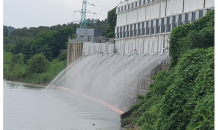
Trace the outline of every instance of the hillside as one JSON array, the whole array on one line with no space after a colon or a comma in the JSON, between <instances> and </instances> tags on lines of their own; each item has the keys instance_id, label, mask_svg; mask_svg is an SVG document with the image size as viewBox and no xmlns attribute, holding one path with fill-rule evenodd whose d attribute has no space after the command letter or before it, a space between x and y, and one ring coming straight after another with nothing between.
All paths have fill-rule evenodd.
<instances>
[{"instance_id":1,"label":"hillside","mask_svg":"<svg viewBox=\"0 0 218 130\"><path fill-rule=\"evenodd\" d=\"M4 26L2 27L6 27L8 29L9 33L10 34L13 30L17 29L16 28L9 26L2 25Z\"/></svg>"},{"instance_id":2,"label":"hillside","mask_svg":"<svg viewBox=\"0 0 218 130\"><path fill-rule=\"evenodd\" d=\"M173 29L170 38L170 53L171 61L168 73L164 71L159 72L156 76L153 77L154 83L150 85L150 91L144 96L138 96L137 103L130 108L130 109L134 111L130 116L122 120L122 126L134 127L134 129L149 130L199 130L197 129L206 130L214 130L214 9L205 16L194 22L193 23L179 26Z\"/></svg>"}]
</instances>

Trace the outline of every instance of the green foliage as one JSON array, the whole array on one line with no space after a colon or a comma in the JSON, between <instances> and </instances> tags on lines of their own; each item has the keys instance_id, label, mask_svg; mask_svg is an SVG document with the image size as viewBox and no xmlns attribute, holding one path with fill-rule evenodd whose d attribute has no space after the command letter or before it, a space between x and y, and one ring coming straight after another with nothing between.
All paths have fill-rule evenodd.
<instances>
[{"instance_id":1,"label":"green foliage","mask_svg":"<svg viewBox=\"0 0 218 130\"><path fill-rule=\"evenodd\" d=\"M28 66L28 70L32 73L42 73L47 71L50 65L50 63L43 54L36 54L27 61Z\"/></svg>"},{"instance_id":2,"label":"green foliage","mask_svg":"<svg viewBox=\"0 0 218 130\"><path fill-rule=\"evenodd\" d=\"M42 73L33 73L29 71L29 67L31 67L25 63L24 64L25 59L25 55L24 55L21 53L14 55L14 54L9 52L5 52L3 56L4 56L3 61L3 65L4 79L8 80L24 82L29 83L46 84L52 81L58 73L60 73L66 66L67 62L66 60L62 61L59 61L65 59L64 57L64 53L66 54L65 52L56 59L53 59L49 67L46 72ZM40 55L42 55L41 53Z\"/></svg>"},{"instance_id":3,"label":"green foliage","mask_svg":"<svg viewBox=\"0 0 218 130\"><path fill-rule=\"evenodd\" d=\"M210 60L208 56L209 55L213 55L214 51L214 48L210 48L206 50L204 49L197 49L191 50L184 54L180 60L180 61L176 67L175 73L177 74L174 78L174 83L170 86L169 87L165 95L162 100L162 104L160 110L161 112L158 121L158 129L179 129L184 130L190 122L190 120L193 115L193 111L194 111L198 101L202 99L202 95L197 98L194 99L194 95L200 91L196 92L197 85L195 81L199 77L200 71L204 68L206 63L210 61L213 64L214 59ZM211 93L213 93L214 85L215 84L211 84L211 90L210 88ZM214 82L213 75L211 75L209 82ZM202 86L197 86L200 87L202 90ZM212 69L211 67L211 71L215 71ZM200 113L206 116L204 113ZM204 81L204 82L208 82L208 81ZM212 111L214 110L209 110Z\"/></svg>"},{"instance_id":4,"label":"green foliage","mask_svg":"<svg viewBox=\"0 0 218 130\"><path fill-rule=\"evenodd\" d=\"M114 29L116 25L117 17L116 12L116 8L114 8L108 12L108 23L113 30L114 30Z\"/></svg>"},{"instance_id":5,"label":"green foliage","mask_svg":"<svg viewBox=\"0 0 218 130\"><path fill-rule=\"evenodd\" d=\"M6 27L8 29L9 33L10 34L13 30L17 29L16 28L9 26L2 25L4 26L2 27Z\"/></svg>"},{"instance_id":6,"label":"green foliage","mask_svg":"<svg viewBox=\"0 0 218 130\"><path fill-rule=\"evenodd\" d=\"M65 51L59 55L58 60L61 61L67 61L67 51Z\"/></svg>"},{"instance_id":7,"label":"green foliage","mask_svg":"<svg viewBox=\"0 0 218 130\"><path fill-rule=\"evenodd\" d=\"M116 13L116 8L114 8L108 12L108 19L107 17L109 26L104 29L103 34L105 36L107 37L105 38L114 38L115 33L114 30L114 29L116 25L117 16Z\"/></svg>"},{"instance_id":8,"label":"green foliage","mask_svg":"<svg viewBox=\"0 0 218 130\"><path fill-rule=\"evenodd\" d=\"M173 68L177 64L178 60L183 53L188 50L196 48L204 48L213 47L214 45L214 10L213 10L209 12L205 16L190 24L182 25L177 27L172 30L170 38L170 50L169 50L171 58L171 61L169 69Z\"/></svg>"},{"instance_id":9,"label":"green foliage","mask_svg":"<svg viewBox=\"0 0 218 130\"><path fill-rule=\"evenodd\" d=\"M103 33L103 35L104 35L108 38L114 38L115 32L113 31L115 30L110 27L109 27L107 28L106 29Z\"/></svg>"},{"instance_id":10,"label":"green foliage","mask_svg":"<svg viewBox=\"0 0 218 130\"><path fill-rule=\"evenodd\" d=\"M154 83L150 85L150 91L144 96L139 96L136 104L130 108L135 110L131 116L132 123L136 126L140 126L141 129L152 130L164 130L175 129L182 130L205 129L214 129L214 48L209 48L207 49L196 49L190 50L183 54L179 60L178 64L168 72L164 71L159 72L156 76L153 77Z\"/></svg>"},{"instance_id":11,"label":"green foliage","mask_svg":"<svg viewBox=\"0 0 218 130\"><path fill-rule=\"evenodd\" d=\"M179 27L174 28L170 38L170 53L172 57L171 62L171 68L168 72L162 71L152 78L155 82L149 86L152 89L144 96L139 96L136 104L131 107L134 111L132 115L126 119L131 120L129 123L133 124L141 129L150 130L196 130L200 129L205 130L214 130L214 48L210 46L214 46L214 19L213 10L204 17L191 24L179 26Z\"/></svg>"},{"instance_id":12,"label":"green foliage","mask_svg":"<svg viewBox=\"0 0 218 130\"><path fill-rule=\"evenodd\" d=\"M9 32L7 27L3 27L3 35L4 37L8 37Z\"/></svg>"}]
</instances>

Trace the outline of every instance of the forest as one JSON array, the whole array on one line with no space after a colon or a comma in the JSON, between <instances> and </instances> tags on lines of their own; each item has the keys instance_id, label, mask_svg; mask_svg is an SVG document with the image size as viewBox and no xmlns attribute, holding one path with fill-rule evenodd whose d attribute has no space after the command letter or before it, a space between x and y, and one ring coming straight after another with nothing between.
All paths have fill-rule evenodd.
<instances>
[{"instance_id":1,"label":"forest","mask_svg":"<svg viewBox=\"0 0 218 130\"><path fill-rule=\"evenodd\" d=\"M9 28L11 31L12 27L3 26L3 48L4 52L3 56L3 65L4 79L8 80L39 84L47 84L62 70L66 67L67 53L66 51L68 42L67 42L69 38L76 38L76 28L79 28L81 26L79 24L70 22L72 23L62 24L61 26L60 24L48 27L46 26L33 27L27 28L28 27L20 28L16 29L10 32ZM93 19L86 19L94 23L88 23L86 28L91 28L103 30L103 36L110 38L114 38L114 28L116 24L116 19L115 8L108 12L108 16L105 20Z\"/></svg>"},{"instance_id":2,"label":"forest","mask_svg":"<svg viewBox=\"0 0 218 130\"><path fill-rule=\"evenodd\" d=\"M144 96L138 96L137 103L130 108L132 114L121 121L123 127L144 130L214 130L214 9L206 14L207 15L190 24L180 25L172 30L170 38L170 47L169 49L171 60L168 72L164 71L160 71L156 76L152 77L154 83L150 85L150 91Z\"/></svg>"}]
</instances>

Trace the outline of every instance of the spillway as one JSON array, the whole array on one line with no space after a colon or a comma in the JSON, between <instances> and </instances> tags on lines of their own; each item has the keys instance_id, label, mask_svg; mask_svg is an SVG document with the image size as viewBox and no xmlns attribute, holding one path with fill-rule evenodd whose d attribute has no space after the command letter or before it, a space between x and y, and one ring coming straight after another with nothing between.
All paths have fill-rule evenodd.
<instances>
[{"instance_id":1,"label":"spillway","mask_svg":"<svg viewBox=\"0 0 218 130\"><path fill-rule=\"evenodd\" d=\"M138 95L145 95L149 90L148 86L151 81L150 78L154 72L154 70L158 65L163 64L169 57L168 53L148 55L138 55L134 54L130 55L124 55L112 54L108 55L98 54L88 56L84 56L79 59L69 66L58 75L47 87L63 87L81 93L88 95L116 107L125 112L129 109L129 107L135 103Z\"/></svg>"}]
</instances>

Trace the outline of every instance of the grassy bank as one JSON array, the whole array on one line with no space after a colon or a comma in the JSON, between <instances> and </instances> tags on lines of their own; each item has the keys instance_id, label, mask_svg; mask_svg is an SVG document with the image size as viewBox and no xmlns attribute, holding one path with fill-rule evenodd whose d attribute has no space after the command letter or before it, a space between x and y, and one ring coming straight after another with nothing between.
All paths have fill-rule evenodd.
<instances>
[{"instance_id":1,"label":"grassy bank","mask_svg":"<svg viewBox=\"0 0 218 130\"><path fill-rule=\"evenodd\" d=\"M134 110L130 117L125 118L121 121L123 126L127 125L135 127L135 129L148 130L213 130L214 128L214 46L214 10L212 10L204 17L191 24L184 25L174 28L170 37L170 48L171 64L168 72L164 71L159 72L156 76L153 77L154 83L150 85L150 91L144 96L139 96L137 103L130 108Z\"/></svg>"},{"instance_id":2,"label":"grassy bank","mask_svg":"<svg viewBox=\"0 0 218 130\"><path fill-rule=\"evenodd\" d=\"M29 65L26 63L24 63L24 55L21 53L20 53L16 55L10 52L5 52L3 56L3 65L4 79L12 81L16 81L20 82L36 84L42 84L46 85L54 79L62 70L66 68L67 60L66 61L67 54L66 50L64 53L60 54L58 58L52 60L49 65L47 70L45 72L39 73L34 73L30 71L29 70Z\"/></svg>"}]
</instances>

